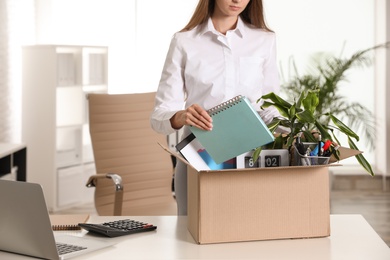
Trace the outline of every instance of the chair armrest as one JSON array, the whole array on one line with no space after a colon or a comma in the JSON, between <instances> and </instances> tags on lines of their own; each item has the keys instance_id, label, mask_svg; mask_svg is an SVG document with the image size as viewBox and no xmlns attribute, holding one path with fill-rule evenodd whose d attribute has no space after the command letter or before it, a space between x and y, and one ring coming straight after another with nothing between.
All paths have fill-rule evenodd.
<instances>
[{"instance_id":1,"label":"chair armrest","mask_svg":"<svg viewBox=\"0 0 390 260\"><path fill-rule=\"evenodd\" d=\"M96 187L97 180L105 178L112 179L115 185L115 189L116 191L123 190L122 179L118 174L108 173L106 174L97 174L90 176L90 177L87 182L86 186L89 187Z\"/></svg>"},{"instance_id":2,"label":"chair armrest","mask_svg":"<svg viewBox=\"0 0 390 260\"><path fill-rule=\"evenodd\" d=\"M107 178L112 180L115 186L114 203L114 213L113 211L114 216L120 216L122 212L123 195L123 191L122 178L118 174L108 173L106 174L97 174L90 176L90 177L87 182L86 186L89 187L97 187L99 178L100 179L107 179Z\"/></svg>"}]
</instances>

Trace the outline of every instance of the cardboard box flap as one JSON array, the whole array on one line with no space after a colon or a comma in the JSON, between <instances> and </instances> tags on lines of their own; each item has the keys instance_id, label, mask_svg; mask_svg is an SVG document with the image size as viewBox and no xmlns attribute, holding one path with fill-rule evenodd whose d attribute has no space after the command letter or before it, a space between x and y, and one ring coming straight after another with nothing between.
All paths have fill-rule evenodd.
<instances>
[{"instance_id":1,"label":"cardboard box flap","mask_svg":"<svg viewBox=\"0 0 390 260\"><path fill-rule=\"evenodd\" d=\"M257 168L246 168L245 171L265 171L272 170L270 171L284 169L302 168L313 167L318 168L327 167L331 167L342 166L339 164L325 164L323 165L302 166L283 166L277 167ZM229 169L209 170L203 170L199 171L194 167L184 158L178 153L173 153L170 149L158 142L161 148L187 165L193 169L198 172L217 172L215 171L222 172L233 172L238 170L236 169ZM345 149L350 150L349 148L345 148ZM336 159L334 162L337 161Z\"/></svg>"},{"instance_id":2,"label":"cardboard box flap","mask_svg":"<svg viewBox=\"0 0 390 260\"><path fill-rule=\"evenodd\" d=\"M216 170L208 170L202 169L204 170L199 170L188 162L180 153L173 153L170 149L158 142L159 145L167 152L181 161L193 169L198 172L212 172L216 171ZM238 169L233 168L235 169L223 169L217 170L219 172L220 171L234 171Z\"/></svg>"},{"instance_id":3,"label":"cardboard box flap","mask_svg":"<svg viewBox=\"0 0 390 260\"><path fill-rule=\"evenodd\" d=\"M356 155L363 153L362 151L357 150L345 147L340 146L338 150L340 151L340 161ZM339 161L332 155L330 159L329 163L333 163Z\"/></svg>"},{"instance_id":4,"label":"cardboard box flap","mask_svg":"<svg viewBox=\"0 0 390 260\"><path fill-rule=\"evenodd\" d=\"M188 161L184 159L181 155L174 153L169 149L165 146L158 142L158 143L162 149L163 149L170 154L180 160L184 163L189 166L195 170L196 170L192 165L188 163Z\"/></svg>"}]
</instances>

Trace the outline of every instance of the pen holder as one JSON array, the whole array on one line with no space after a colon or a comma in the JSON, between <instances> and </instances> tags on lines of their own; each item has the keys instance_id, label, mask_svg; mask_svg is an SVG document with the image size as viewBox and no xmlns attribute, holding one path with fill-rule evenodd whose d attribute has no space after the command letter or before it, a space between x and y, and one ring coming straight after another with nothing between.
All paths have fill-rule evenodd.
<instances>
[{"instance_id":1,"label":"pen holder","mask_svg":"<svg viewBox=\"0 0 390 260\"><path fill-rule=\"evenodd\" d=\"M294 155L295 161L295 165L302 166L320 165L324 165L329 163L330 157L318 156L312 156L304 155L300 154L296 147L297 146L294 146L295 152L295 157ZM317 145L317 143L305 143L304 141L304 147L306 151L309 147L310 149L311 150L315 150L314 149Z\"/></svg>"}]
</instances>

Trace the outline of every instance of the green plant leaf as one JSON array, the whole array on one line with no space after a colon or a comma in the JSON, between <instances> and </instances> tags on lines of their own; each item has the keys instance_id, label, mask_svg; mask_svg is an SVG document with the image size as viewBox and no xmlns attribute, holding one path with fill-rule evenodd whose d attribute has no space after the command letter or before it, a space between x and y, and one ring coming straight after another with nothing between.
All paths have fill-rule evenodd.
<instances>
[{"instance_id":1,"label":"green plant leaf","mask_svg":"<svg viewBox=\"0 0 390 260\"><path fill-rule=\"evenodd\" d=\"M296 104L293 104L289 109L289 117L287 118L293 119L296 115Z\"/></svg>"},{"instance_id":2,"label":"green plant leaf","mask_svg":"<svg viewBox=\"0 0 390 260\"><path fill-rule=\"evenodd\" d=\"M316 139L311 132L307 131L303 131L303 134L306 142L314 142L318 141Z\"/></svg>"},{"instance_id":3,"label":"green plant leaf","mask_svg":"<svg viewBox=\"0 0 390 260\"><path fill-rule=\"evenodd\" d=\"M303 90L299 95L299 97L296 103L296 107L299 108L302 106L302 102L305 96L305 92Z\"/></svg>"},{"instance_id":4,"label":"green plant leaf","mask_svg":"<svg viewBox=\"0 0 390 260\"><path fill-rule=\"evenodd\" d=\"M274 106L272 107L274 107L278 110L281 115L282 116L286 118L289 118L289 112L288 108L285 108L285 107L278 104L266 101L264 101L264 102L261 106L262 109L270 107Z\"/></svg>"},{"instance_id":5,"label":"green plant leaf","mask_svg":"<svg viewBox=\"0 0 390 260\"><path fill-rule=\"evenodd\" d=\"M254 162L256 162L258 159L262 149L262 147L258 147L258 149L257 147L253 153L252 157Z\"/></svg>"},{"instance_id":6,"label":"green plant leaf","mask_svg":"<svg viewBox=\"0 0 390 260\"><path fill-rule=\"evenodd\" d=\"M307 110L304 110L304 111L297 113L296 112L296 116L300 122L304 123L308 123L313 124L315 121L315 119L312 112Z\"/></svg>"},{"instance_id":7,"label":"green plant leaf","mask_svg":"<svg viewBox=\"0 0 390 260\"><path fill-rule=\"evenodd\" d=\"M298 121L296 121L291 129L291 131L290 135L295 137L296 135L303 131L301 130L304 129L305 125L306 124Z\"/></svg>"},{"instance_id":8,"label":"green plant leaf","mask_svg":"<svg viewBox=\"0 0 390 260\"><path fill-rule=\"evenodd\" d=\"M287 108L287 109L291 107L291 105L290 103L286 101L278 95L273 92L267 94L262 96L262 97L257 100L257 103L260 102L261 99L266 100L270 100L276 104L274 105L278 105L282 107Z\"/></svg>"},{"instance_id":9,"label":"green plant leaf","mask_svg":"<svg viewBox=\"0 0 390 260\"><path fill-rule=\"evenodd\" d=\"M333 129L328 130L330 131L332 136L332 140L336 142L338 144L340 144L340 142L334 133Z\"/></svg>"},{"instance_id":10,"label":"green plant leaf","mask_svg":"<svg viewBox=\"0 0 390 260\"><path fill-rule=\"evenodd\" d=\"M342 132L350 137L352 137L359 141L359 136L346 125L334 116L328 113L327 113L330 117L332 121L339 129Z\"/></svg>"},{"instance_id":11,"label":"green plant leaf","mask_svg":"<svg viewBox=\"0 0 390 260\"><path fill-rule=\"evenodd\" d=\"M319 91L315 91L309 90L306 95L304 99L302 100L302 104L304 108L312 113L314 113L319 103L318 92Z\"/></svg>"},{"instance_id":12,"label":"green plant leaf","mask_svg":"<svg viewBox=\"0 0 390 260\"><path fill-rule=\"evenodd\" d=\"M331 150L333 154L334 158L335 157L337 161L340 161L340 151L338 150L333 149L335 148L331 148Z\"/></svg>"},{"instance_id":13,"label":"green plant leaf","mask_svg":"<svg viewBox=\"0 0 390 260\"><path fill-rule=\"evenodd\" d=\"M275 138L273 146L273 149L283 149L284 147L284 145L286 137L281 136L283 135L279 135Z\"/></svg>"},{"instance_id":14,"label":"green plant leaf","mask_svg":"<svg viewBox=\"0 0 390 260\"><path fill-rule=\"evenodd\" d=\"M356 158L360 165L372 176L374 176L375 175L370 164L365 158L362 154L357 154L359 155L355 155ZM350 137L348 137L348 142L351 149L359 150L358 148Z\"/></svg>"},{"instance_id":15,"label":"green plant leaf","mask_svg":"<svg viewBox=\"0 0 390 260\"><path fill-rule=\"evenodd\" d=\"M315 121L315 125L320 132L321 134L322 140L325 140L332 139L329 133L325 127L321 123L316 120Z\"/></svg>"},{"instance_id":16,"label":"green plant leaf","mask_svg":"<svg viewBox=\"0 0 390 260\"><path fill-rule=\"evenodd\" d=\"M293 143L295 139L295 137L291 135L288 135L286 143L286 147L289 148L290 148Z\"/></svg>"},{"instance_id":17,"label":"green plant leaf","mask_svg":"<svg viewBox=\"0 0 390 260\"><path fill-rule=\"evenodd\" d=\"M274 133L277 128L280 124L282 120L283 119L275 118L267 125L267 126L271 133Z\"/></svg>"}]
</instances>

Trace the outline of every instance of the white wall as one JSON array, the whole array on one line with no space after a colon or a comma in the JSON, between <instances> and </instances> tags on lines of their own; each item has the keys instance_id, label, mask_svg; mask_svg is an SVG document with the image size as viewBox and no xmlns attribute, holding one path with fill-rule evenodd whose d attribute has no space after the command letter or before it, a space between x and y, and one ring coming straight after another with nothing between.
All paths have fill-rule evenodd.
<instances>
[{"instance_id":1,"label":"white wall","mask_svg":"<svg viewBox=\"0 0 390 260\"><path fill-rule=\"evenodd\" d=\"M0 142L4 142L19 143L21 134L21 118L22 98L21 87L22 83L21 74L22 67L21 60L21 45L30 44L35 39L34 26L34 0L1 0L0 3L0 94Z\"/></svg>"},{"instance_id":2,"label":"white wall","mask_svg":"<svg viewBox=\"0 0 390 260\"><path fill-rule=\"evenodd\" d=\"M38 23L37 44L46 44L103 45L109 46L110 57L109 64L110 93L137 92L143 92L156 90L165 56L172 34L186 25L198 0L171 0L167 1L155 0L98 0L36 0L38 4Z\"/></svg>"},{"instance_id":3,"label":"white wall","mask_svg":"<svg viewBox=\"0 0 390 260\"><path fill-rule=\"evenodd\" d=\"M161 72L170 41L174 33L182 29L188 22L197 4L198 0L171 0L167 1L155 0L139 0L137 3L137 20L136 24L137 46L137 76L136 87L135 91L146 90L156 91Z\"/></svg>"},{"instance_id":4,"label":"white wall","mask_svg":"<svg viewBox=\"0 0 390 260\"><path fill-rule=\"evenodd\" d=\"M377 135L375 157L375 162L378 172L390 174L390 127L390 102L389 104L390 96L390 50L377 50L375 64L376 68L376 75L375 80L376 84L375 95L375 105L376 117L379 124L377 131ZM388 0L376 0L376 10L375 17L377 26L376 27L376 42L380 43L390 41L390 4Z\"/></svg>"},{"instance_id":5,"label":"white wall","mask_svg":"<svg viewBox=\"0 0 390 260\"><path fill-rule=\"evenodd\" d=\"M356 51L375 46L374 37L375 26L374 13L374 4L372 0L332 0L324 1L296 0L292 1L286 0L264 0L267 16L267 20L271 28L278 34L278 54L281 68L288 81L289 72L289 58L294 58L298 65L298 69L302 74L307 71L312 55L319 52L328 52L335 55L343 54L342 57L348 57ZM343 83L340 93L348 98L349 102L356 101L361 103L374 112L374 67L361 69L352 69L348 74L348 82ZM370 162L374 161L373 152L368 150L363 137L357 144L360 150L365 151L365 156ZM343 161L343 164L357 164L354 157ZM340 138L341 142L347 146L347 139Z\"/></svg>"},{"instance_id":6,"label":"white wall","mask_svg":"<svg viewBox=\"0 0 390 260\"><path fill-rule=\"evenodd\" d=\"M36 0L38 9L37 26L37 43L95 45L108 45L110 51L109 84L111 93L134 92L140 92L156 90L165 56L172 34L182 28L188 21L198 1L194 0L98 0ZM282 69L286 72L288 68L288 60L292 55L297 61L300 71L304 72L309 57L316 52L323 51L339 54L345 44L344 54L348 56L357 50L373 46L375 42L374 31L374 0L330 0L326 1L294 0L264 0L267 20L271 28L278 34L278 57ZM362 70L353 71L348 75L350 82L344 86L343 93L351 100L362 102L366 106L374 110L374 72L372 67ZM373 153L366 150L363 140L358 143L359 148L366 151L365 156L369 161L373 162ZM342 163L354 165L357 161L353 158Z\"/></svg>"}]
</instances>

